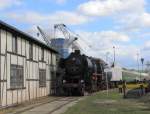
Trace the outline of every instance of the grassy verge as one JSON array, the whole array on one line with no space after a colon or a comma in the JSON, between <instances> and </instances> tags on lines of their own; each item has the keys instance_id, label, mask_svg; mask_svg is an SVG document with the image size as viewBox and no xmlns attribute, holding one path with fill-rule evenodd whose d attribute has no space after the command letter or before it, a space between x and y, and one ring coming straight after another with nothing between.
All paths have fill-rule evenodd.
<instances>
[{"instance_id":1,"label":"grassy verge","mask_svg":"<svg viewBox=\"0 0 150 114\"><path fill-rule=\"evenodd\" d=\"M108 96L103 92L99 92L94 95L90 96L89 96L85 99L81 101L80 101L75 105L67 110L64 114L150 114L150 107L149 103L143 103L145 102L141 99L123 99L121 94L120 94L116 92L112 91L113 92L110 92Z\"/></svg>"}]
</instances>

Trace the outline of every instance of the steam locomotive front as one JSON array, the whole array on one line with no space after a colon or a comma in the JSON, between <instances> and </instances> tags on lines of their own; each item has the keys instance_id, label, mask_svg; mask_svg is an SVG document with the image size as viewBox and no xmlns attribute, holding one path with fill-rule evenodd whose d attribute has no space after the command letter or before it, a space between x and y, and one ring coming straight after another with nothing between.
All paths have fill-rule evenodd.
<instances>
[{"instance_id":1,"label":"steam locomotive front","mask_svg":"<svg viewBox=\"0 0 150 114\"><path fill-rule=\"evenodd\" d=\"M81 92L84 85L84 71L85 73L84 69L86 65L85 64L85 59L83 55L81 55L79 50L74 51L76 52L71 53L69 57L67 58L66 59L64 63L65 70L65 74L63 78L63 87L66 92L71 93L75 93L73 92L78 91L77 93L84 93L82 92Z\"/></svg>"},{"instance_id":2,"label":"steam locomotive front","mask_svg":"<svg viewBox=\"0 0 150 114\"><path fill-rule=\"evenodd\" d=\"M65 63L66 75L71 76L69 77L73 76L76 76L82 74L83 70L83 57L77 49L76 51L69 56L66 60Z\"/></svg>"},{"instance_id":3,"label":"steam locomotive front","mask_svg":"<svg viewBox=\"0 0 150 114\"><path fill-rule=\"evenodd\" d=\"M66 62L65 66L67 75L71 75L72 76L78 75L82 73L82 57L80 56L73 56L69 58Z\"/></svg>"}]
</instances>

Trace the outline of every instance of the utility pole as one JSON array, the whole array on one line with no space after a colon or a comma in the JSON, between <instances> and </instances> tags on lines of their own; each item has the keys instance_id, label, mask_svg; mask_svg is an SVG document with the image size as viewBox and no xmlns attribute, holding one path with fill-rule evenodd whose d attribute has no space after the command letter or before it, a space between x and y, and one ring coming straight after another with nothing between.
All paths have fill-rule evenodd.
<instances>
[{"instance_id":1,"label":"utility pole","mask_svg":"<svg viewBox=\"0 0 150 114\"><path fill-rule=\"evenodd\" d=\"M137 53L137 62L138 72L139 74L139 53ZM141 79L140 78L140 80L141 80Z\"/></svg>"},{"instance_id":2,"label":"utility pole","mask_svg":"<svg viewBox=\"0 0 150 114\"><path fill-rule=\"evenodd\" d=\"M143 70L144 58L141 58L142 68L142 72L143 74ZM141 74L140 76L140 81L141 79Z\"/></svg>"},{"instance_id":3,"label":"utility pole","mask_svg":"<svg viewBox=\"0 0 150 114\"><path fill-rule=\"evenodd\" d=\"M107 73L108 71L106 69L106 83L107 95L108 96L109 89L108 80L108 74ZM106 64L108 61L108 55L111 53L107 52L106 55Z\"/></svg>"},{"instance_id":4,"label":"utility pole","mask_svg":"<svg viewBox=\"0 0 150 114\"><path fill-rule=\"evenodd\" d=\"M115 50L115 46L113 46L114 56L114 63L113 63L115 67L116 56L115 53L116 55Z\"/></svg>"}]
</instances>

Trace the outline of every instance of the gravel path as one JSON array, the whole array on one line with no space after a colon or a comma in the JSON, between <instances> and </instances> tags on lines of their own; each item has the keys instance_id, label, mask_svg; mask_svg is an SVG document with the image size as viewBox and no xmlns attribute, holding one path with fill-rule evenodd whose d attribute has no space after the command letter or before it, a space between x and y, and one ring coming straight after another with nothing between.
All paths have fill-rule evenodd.
<instances>
[{"instance_id":1,"label":"gravel path","mask_svg":"<svg viewBox=\"0 0 150 114\"><path fill-rule=\"evenodd\" d=\"M50 101L52 102L48 102L44 104L36 106L37 107L32 107L22 110L16 111L18 112L10 113L13 114L60 114L66 111L67 109L75 104L80 100L84 98L85 97L80 98L82 97L64 97L62 98L57 99Z\"/></svg>"}]
</instances>

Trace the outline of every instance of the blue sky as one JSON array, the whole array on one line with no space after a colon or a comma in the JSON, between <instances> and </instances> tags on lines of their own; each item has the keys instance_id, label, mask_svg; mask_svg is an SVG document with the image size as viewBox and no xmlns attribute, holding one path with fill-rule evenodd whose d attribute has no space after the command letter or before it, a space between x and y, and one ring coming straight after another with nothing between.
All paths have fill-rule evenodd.
<instances>
[{"instance_id":1,"label":"blue sky","mask_svg":"<svg viewBox=\"0 0 150 114\"><path fill-rule=\"evenodd\" d=\"M39 25L43 27L44 29L48 30L52 30L53 24L59 23L63 23L65 24L74 31L82 37L78 41L84 50L84 54L85 53L90 56L100 57L104 59L107 52L109 52L110 60L108 61L112 62L113 52L112 46L116 46L116 59L118 64L124 67L137 68L137 53L139 53L139 58L144 57L145 61L150 61L150 4L150 0L0 0L0 19L24 31L34 35L37 31L35 26ZM93 46L90 48L87 46L89 45Z\"/></svg>"}]
</instances>

